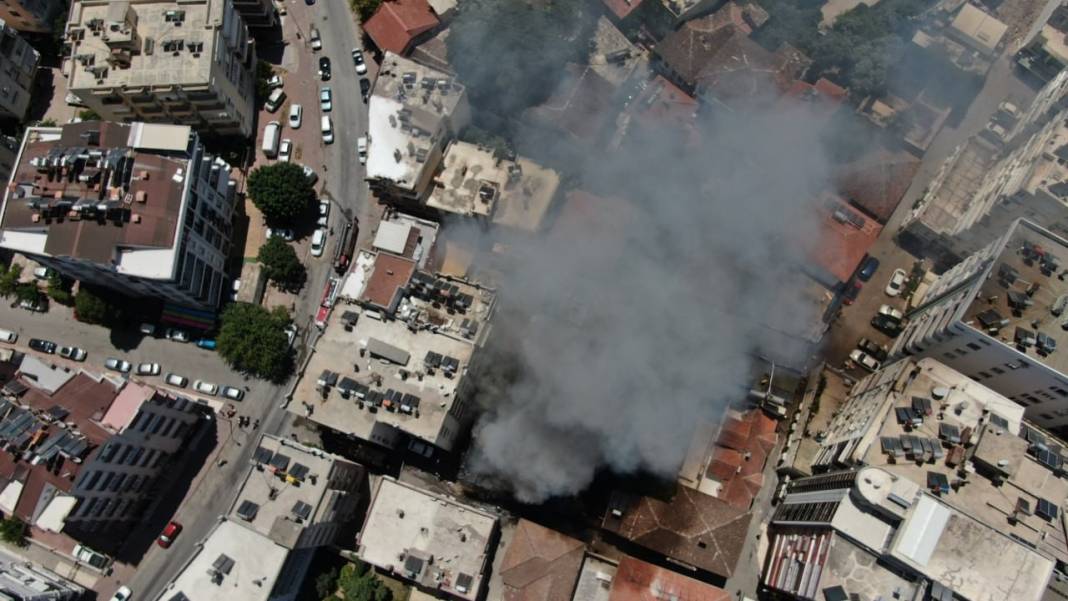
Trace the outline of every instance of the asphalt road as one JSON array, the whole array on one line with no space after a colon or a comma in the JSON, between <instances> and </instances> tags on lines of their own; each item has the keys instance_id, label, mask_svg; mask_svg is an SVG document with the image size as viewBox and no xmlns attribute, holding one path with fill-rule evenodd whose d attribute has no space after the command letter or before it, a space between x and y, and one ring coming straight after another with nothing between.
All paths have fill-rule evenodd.
<instances>
[{"instance_id":1,"label":"asphalt road","mask_svg":"<svg viewBox=\"0 0 1068 601\"><path fill-rule=\"evenodd\" d=\"M361 226L361 239L367 236L373 227L379 212L371 205L362 167L357 160L356 141L366 130L366 107L360 96L359 81L351 57L351 50L360 46L358 30L345 2L320 2L308 7L302 0L286 2L288 14L283 20L286 39L299 32L304 39L313 23L320 31L323 47L317 54L331 57L333 76L328 83L333 91L334 143L324 147L320 175L323 195L334 200L330 223L333 234L322 257L308 259L308 284L297 300L294 317L301 330L301 347L313 343L315 333L311 322L318 307L326 280L332 275L332 259L343 218L359 217ZM289 415L283 408L290 383L280 386L259 383L254 400L247 397L238 409L239 413L261 421L261 428L255 432L224 419L218 421L219 445L191 486L175 517L185 527L182 535L166 550L153 546L138 566L135 575L124 579L119 573L110 586L117 587L120 581L130 587L139 599L155 599L176 575L220 517L228 510L254 450L253 441L263 432L281 434L287 430ZM300 58L303 69L290 75L290 82L318 88L321 84L314 70L305 68L317 59L305 45L299 44L299 52L309 54ZM369 63L368 77L373 77L375 66ZM318 122L309 118L306 127L315 127ZM306 107L308 117L319 112Z\"/></svg>"}]
</instances>

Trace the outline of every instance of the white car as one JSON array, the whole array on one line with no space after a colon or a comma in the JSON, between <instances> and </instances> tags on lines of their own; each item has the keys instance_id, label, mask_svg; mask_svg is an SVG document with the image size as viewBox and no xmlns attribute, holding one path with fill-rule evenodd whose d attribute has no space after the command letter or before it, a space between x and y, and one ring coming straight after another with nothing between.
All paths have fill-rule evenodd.
<instances>
[{"instance_id":1,"label":"white car","mask_svg":"<svg viewBox=\"0 0 1068 601\"><path fill-rule=\"evenodd\" d=\"M121 586L115 593L111 599L111 601L127 601L131 598L132 592L129 588L125 586Z\"/></svg>"},{"instance_id":2,"label":"white car","mask_svg":"<svg viewBox=\"0 0 1068 601\"><path fill-rule=\"evenodd\" d=\"M293 241L295 238L295 232L289 228L267 228L266 233L268 238L277 237L281 238L286 241Z\"/></svg>"},{"instance_id":3,"label":"white car","mask_svg":"<svg viewBox=\"0 0 1068 601\"><path fill-rule=\"evenodd\" d=\"M72 554L77 561L82 562L90 566L99 570L105 569L112 561L106 556L97 552L86 546L79 544L74 547Z\"/></svg>"},{"instance_id":4,"label":"white car","mask_svg":"<svg viewBox=\"0 0 1068 601\"><path fill-rule=\"evenodd\" d=\"M152 376L159 375L161 371L161 366L157 363L146 362L144 363L140 363L137 367L136 374L144 376Z\"/></svg>"},{"instance_id":5,"label":"white car","mask_svg":"<svg viewBox=\"0 0 1068 601\"><path fill-rule=\"evenodd\" d=\"M907 273L901 268L895 269L885 289L885 294L891 297L896 297L901 293L908 278Z\"/></svg>"},{"instance_id":6,"label":"white car","mask_svg":"<svg viewBox=\"0 0 1068 601\"><path fill-rule=\"evenodd\" d=\"M321 111L328 112L332 110L332 91L330 87L322 87L320 93Z\"/></svg>"},{"instance_id":7,"label":"white car","mask_svg":"<svg viewBox=\"0 0 1068 601\"><path fill-rule=\"evenodd\" d=\"M278 151L278 155L277 159L282 162L290 162L292 151L292 140L287 138L281 140Z\"/></svg>"},{"instance_id":8,"label":"white car","mask_svg":"<svg viewBox=\"0 0 1068 601\"><path fill-rule=\"evenodd\" d=\"M320 227L326 227L328 223L330 210L330 202L324 199L319 201L319 215L317 223Z\"/></svg>"},{"instance_id":9,"label":"white car","mask_svg":"<svg viewBox=\"0 0 1068 601\"><path fill-rule=\"evenodd\" d=\"M59 348L58 353L61 357L75 361L84 361L88 353L83 349L77 347L63 346Z\"/></svg>"},{"instance_id":10,"label":"white car","mask_svg":"<svg viewBox=\"0 0 1068 601\"><path fill-rule=\"evenodd\" d=\"M128 361L116 358L107 358L105 362L105 366L107 369L121 373L127 373L131 370L132 366Z\"/></svg>"},{"instance_id":11,"label":"white car","mask_svg":"<svg viewBox=\"0 0 1068 601\"><path fill-rule=\"evenodd\" d=\"M881 363L876 360L859 349L855 349L850 353L849 357L852 361L866 370L873 372L879 369Z\"/></svg>"},{"instance_id":12,"label":"white car","mask_svg":"<svg viewBox=\"0 0 1068 601\"><path fill-rule=\"evenodd\" d=\"M45 267L38 267L33 270L33 274L35 278L39 279L44 280L48 279L52 273L52 269Z\"/></svg>"},{"instance_id":13,"label":"white car","mask_svg":"<svg viewBox=\"0 0 1068 601\"><path fill-rule=\"evenodd\" d=\"M316 257L322 256L324 252L326 239L326 229L320 228L313 233L311 244L311 254Z\"/></svg>"},{"instance_id":14,"label":"white car","mask_svg":"<svg viewBox=\"0 0 1068 601\"><path fill-rule=\"evenodd\" d=\"M360 136L357 141L357 149L358 159L360 164L366 164L368 147L368 141L366 136Z\"/></svg>"},{"instance_id":15,"label":"white car","mask_svg":"<svg viewBox=\"0 0 1068 601\"><path fill-rule=\"evenodd\" d=\"M186 343L190 341L190 337L187 331L177 328L167 328L165 335L167 339L172 341Z\"/></svg>"},{"instance_id":16,"label":"white car","mask_svg":"<svg viewBox=\"0 0 1068 601\"><path fill-rule=\"evenodd\" d=\"M268 88L273 90L274 89L283 87L283 81L280 75L276 74L272 75L268 81Z\"/></svg>"},{"instance_id":17,"label":"white car","mask_svg":"<svg viewBox=\"0 0 1068 601\"><path fill-rule=\"evenodd\" d=\"M199 393L212 396L216 395L219 389L218 385L208 382L200 380L196 380L193 385L194 390Z\"/></svg>"},{"instance_id":18,"label":"white car","mask_svg":"<svg viewBox=\"0 0 1068 601\"><path fill-rule=\"evenodd\" d=\"M334 137L331 117L324 115L321 118L321 130L323 142L327 144L333 143Z\"/></svg>"},{"instance_id":19,"label":"white car","mask_svg":"<svg viewBox=\"0 0 1068 601\"><path fill-rule=\"evenodd\" d=\"M229 386L223 386L221 392L222 396L228 399L235 401L241 401L245 393L240 389L235 387Z\"/></svg>"},{"instance_id":20,"label":"white car","mask_svg":"<svg viewBox=\"0 0 1068 601\"><path fill-rule=\"evenodd\" d=\"M313 185L317 182L318 178L317 174L314 170L309 167L305 165L301 165L303 171L310 184Z\"/></svg>"},{"instance_id":21,"label":"white car","mask_svg":"<svg viewBox=\"0 0 1068 601\"><path fill-rule=\"evenodd\" d=\"M361 49L354 48L351 53L354 62L356 73L359 75L363 75L367 73L367 69Z\"/></svg>"},{"instance_id":22,"label":"white car","mask_svg":"<svg viewBox=\"0 0 1068 601\"><path fill-rule=\"evenodd\" d=\"M232 283L232 287L230 298L232 301L236 301L239 292L241 287L242 283L240 279L234 279Z\"/></svg>"},{"instance_id":23,"label":"white car","mask_svg":"<svg viewBox=\"0 0 1068 601\"><path fill-rule=\"evenodd\" d=\"M896 309L891 306L887 304L882 304L878 310L878 314L886 316L898 321L902 320L904 316L900 310Z\"/></svg>"},{"instance_id":24,"label":"white car","mask_svg":"<svg viewBox=\"0 0 1068 601\"><path fill-rule=\"evenodd\" d=\"M313 26L310 30L310 34L309 36L312 49L316 51L321 49L322 45L320 33L318 29Z\"/></svg>"},{"instance_id":25,"label":"white car","mask_svg":"<svg viewBox=\"0 0 1068 601\"><path fill-rule=\"evenodd\" d=\"M299 129L302 123L302 105L294 103L290 107L288 120L289 126L293 129Z\"/></svg>"},{"instance_id":26,"label":"white car","mask_svg":"<svg viewBox=\"0 0 1068 601\"><path fill-rule=\"evenodd\" d=\"M291 349L294 344L295 340L298 333L298 328L295 324L291 323L283 329L287 336L288 344Z\"/></svg>"},{"instance_id":27,"label":"white car","mask_svg":"<svg viewBox=\"0 0 1068 601\"><path fill-rule=\"evenodd\" d=\"M186 377L173 373L168 373L165 379L166 384L179 388L183 388L187 385L188 381Z\"/></svg>"}]
</instances>

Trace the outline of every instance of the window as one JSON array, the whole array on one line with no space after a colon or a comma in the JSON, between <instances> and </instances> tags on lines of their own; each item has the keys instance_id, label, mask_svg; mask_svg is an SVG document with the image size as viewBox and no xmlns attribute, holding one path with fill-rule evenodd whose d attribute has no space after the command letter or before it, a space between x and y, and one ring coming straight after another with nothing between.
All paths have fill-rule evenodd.
<instances>
[{"instance_id":1,"label":"window","mask_svg":"<svg viewBox=\"0 0 1068 601\"><path fill-rule=\"evenodd\" d=\"M978 351L981 350L981 346L973 342L969 342L966 346L970 349L974 351Z\"/></svg>"}]
</instances>

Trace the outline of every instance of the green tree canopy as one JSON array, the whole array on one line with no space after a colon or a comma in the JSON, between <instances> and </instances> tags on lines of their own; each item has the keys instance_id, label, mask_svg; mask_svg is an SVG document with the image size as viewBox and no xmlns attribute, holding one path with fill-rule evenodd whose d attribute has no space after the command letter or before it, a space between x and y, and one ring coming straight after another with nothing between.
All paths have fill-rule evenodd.
<instances>
[{"instance_id":1,"label":"green tree canopy","mask_svg":"<svg viewBox=\"0 0 1068 601\"><path fill-rule=\"evenodd\" d=\"M74 298L75 312L78 320L86 323L108 325L115 322L119 316L119 310L83 285Z\"/></svg>"},{"instance_id":2,"label":"green tree canopy","mask_svg":"<svg viewBox=\"0 0 1068 601\"><path fill-rule=\"evenodd\" d=\"M585 4L580 0L551 0L536 3L529 0L468 0L459 5L458 12L450 26L450 33L446 41L449 62L465 85L471 102L481 110L490 112L499 118L516 117L526 108L542 103L554 92L563 74L563 66L570 61L583 62L588 52L587 36L583 34L592 21Z\"/></svg>"},{"instance_id":3,"label":"green tree canopy","mask_svg":"<svg viewBox=\"0 0 1068 601\"><path fill-rule=\"evenodd\" d=\"M382 1L383 0L350 0L350 3L353 10L358 15L361 22L365 22L376 12Z\"/></svg>"},{"instance_id":4,"label":"green tree canopy","mask_svg":"<svg viewBox=\"0 0 1068 601\"><path fill-rule=\"evenodd\" d=\"M53 270L49 274L48 278L47 293L50 298L56 302L68 306L73 304L73 296L70 291L72 283L61 276Z\"/></svg>"},{"instance_id":5,"label":"green tree canopy","mask_svg":"<svg viewBox=\"0 0 1068 601\"><path fill-rule=\"evenodd\" d=\"M18 264L14 264L0 272L0 296L6 298L16 293L16 291L22 271L22 267Z\"/></svg>"},{"instance_id":6,"label":"green tree canopy","mask_svg":"<svg viewBox=\"0 0 1068 601\"><path fill-rule=\"evenodd\" d=\"M293 163L278 162L258 167L251 172L247 181L247 191L254 205L262 212L269 223L276 224L290 224L299 217L307 213L315 197L314 189L300 166Z\"/></svg>"},{"instance_id":7,"label":"green tree canopy","mask_svg":"<svg viewBox=\"0 0 1068 601\"><path fill-rule=\"evenodd\" d=\"M280 237L272 237L259 249L258 260L263 265L264 273L268 279L276 283L280 289L294 292L299 291L303 286L307 276L305 267L298 258L292 246Z\"/></svg>"},{"instance_id":8,"label":"green tree canopy","mask_svg":"<svg viewBox=\"0 0 1068 601\"><path fill-rule=\"evenodd\" d=\"M366 564L360 563L349 563L342 568L338 577L337 582L345 601L392 601L393 597L392 593Z\"/></svg>"},{"instance_id":9,"label":"green tree canopy","mask_svg":"<svg viewBox=\"0 0 1068 601\"><path fill-rule=\"evenodd\" d=\"M291 321L285 309L276 308L272 313L258 305L238 302L227 306L221 317L221 326L217 340L217 351L233 368L270 381L280 382L288 375L291 365L287 334L282 330Z\"/></svg>"},{"instance_id":10,"label":"green tree canopy","mask_svg":"<svg viewBox=\"0 0 1068 601\"><path fill-rule=\"evenodd\" d=\"M25 540L26 524L15 517L11 517L0 520L0 540L7 543L22 546L25 544Z\"/></svg>"},{"instance_id":11,"label":"green tree canopy","mask_svg":"<svg viewBox=\"0 0 1068 601\"><path fill-rule=\"evenodd\" d=\"M18 285L15 291L16 298L20 301L27 301L36 304L42 301L44 295L35 282L25 282Z\"/></svg>"}]
</instances>

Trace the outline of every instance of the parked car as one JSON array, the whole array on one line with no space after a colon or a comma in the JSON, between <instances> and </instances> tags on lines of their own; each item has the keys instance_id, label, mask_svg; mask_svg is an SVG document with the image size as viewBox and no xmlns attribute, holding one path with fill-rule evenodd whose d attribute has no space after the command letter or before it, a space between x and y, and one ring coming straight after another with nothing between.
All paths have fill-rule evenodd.
<instances>
[{"instance_id":1,"label":"parked car","mask_svg":"<svg viewBox=\"0 0 1068 601\"><path fill-rule=\"evenodd\" d=\"M871 321L871 325L876 329L891 337L895 337L901 333L902 329L902 325L900 321L881 314L876 314Z\"/></svg>"},{"instance_id":2,"label":"parked car","mask_svg":"<svg viewBox=\"0 0 1068 601\"><path fill-rule=\"evenodd\" d=\"M900 322L904 317L903 313L899 310L887 304L884 304L879 307L878 312L879 315L883 315Z\"/></svg>"},{"instance_id":3,"label":"parked car","mask_svg":"<svg viewBox=\"0 0 1068 601\"><path fill-rule=\"evenodd\" d=\"M280 141L278 151L278 155L277 159L282 162L290 162L292 151L292 143L291 139L285 138Z\"/></svg>"},{"instance_id":4,"label":"parked car","mask_svg":"<svg viewBox=\"0 0 1068 601\"><path fill-rule=\"evenodd\" d=\"M326 237L326 229L320 228L313 233L311 244L311 254L316 257L322 256L325 247Z\"/></svg>"},{"instance_id":5,"label":"parked car","mask_svg":"<svg viewBox=\"0 0 1068 601\"><path fill-rule=\"evenodd\" d=\"M75 361L84 361L87 356L87 351L77 347L63 346L59 348L58 353L61 357Z\"/></svg>"},{"instance_id":6,"label":"parked car","mask_svg":"<svg viewBox=\"0 0 1068 601\"><path fill-rule=\"evenodd\" d=\"M179 328L168 328L165 334L166 338L172 341L185 343L190 341L190 337L187 331Z\"/></svg>"},{"instance_id":7,"label":"parked car","mask_svg":"<svg viewBox=\"0 0 1068 601\"><path fill-rule=\"evenodd\" d=\"M887 357L889 352L886 346L878 344L869 338L863 337L857 342L857 348L863 351L878 361L884 361Z\"/></svg>"},{"instance_id":8,"label":"parked car","mask_svg":"<svg viewBox=\"0 0 1068 601\"><path fill-rule=\"evenodd\" d=\"M286 98L286 95L282 88L273 89L265 102L265 109L272 114L278 110Z\"/></svg>"},{"instance_id":9,"label":"parked car","mask_svg":"<svg viewBox=\"0 0 1068 601\"><path fill-rule=\"evenodd\" d=\"M121 586L114 594L111 599L111 601L129 601L133 592L129 588L125 586Z\"/></svg>"},{"instance_id":10,"label":"parked car","mask_svg":"<svg viewBox=\"0 0 1068 601\"><path fill-rule=\"evenodd\" d=\"M239 292L241 287L242 283L240 279L233 279L231 286L231 290L230 301L236 301Z\"/></svg>"},{"instance_id":11,"label":"parked car","mask_svg":"<svg viewBox=\"0 0 1068 601\"><path fill-rule=\"evenodd\" d=\"M140 333L146 336L155 336L157 329L155 325L150 323L141 323L139 327Z\"/></svg>"},{"instance_id":12,"label":"parked car","mask_svg":"<svg viewBox=\"0 0 1068 601\"><path fill-rule=\"evenodd\" d=\"M158 538L157 541L160 547L166 548L170 547L174 540L181 532L183 528L181 524L175 521L170 521Z\"/></svg>"},{"instance_id":13,"label":"parked car","mask_svg":"<svg viewBox=\"0 0 1068 601\"><path fill-rule=\"evenodd\" d=\"M35 278L43 280L47 280L54 272L51 268L45 267L38 267L33 270L33 274Z\"/></svg>"},{"instance_id":14,"label":"parked car","mask_svg":"<svg viewBox=\"0 0 1068 601\"><path fill-rule=\"evenodd\" d=\"M280 75L274 74L269 78L268 83L268 89L272 90L283 87L284 83Z\"/></svg>"},{"instance_id":15,"label":"parked car","mask_svg":"<svg viewBox=\"0 0 1068 601\"><path fill-rule=\"evenodd\" d=\"M327 112L332 111L332 92L331 88L327 86L328 87L322 87L320 91L320 96L321 110Z\"/></svg>"},{"instance_id":16,"label":"parked car","mask_svg":"<svg viewBox=\"0 0 1068 601\"><path fill-rule=\"evenodd\" d=\"M303 172L311 185L313 185L317 182L318 178L317 173L312 169L306 165L302 165Z\"/></svg>"},{"instance_id":17,"label":"parked car","mask_svg":"<svg viewBox=\"0 0 1068 601\"><path fill-rule=\"evenodd\" d=\"M35 300L25 299L19 302L19 307L33 312L47 312L48 308L47 300L43 298L39 298Z\"/></svg>"},{"instance_id":18,"label":"parked car","mask_svg":"<svg viewBox=\"0 0 1068 601\"><path fill-rule=\"evenodd\" d=\"M144 362L137 365L136 374L144 376L153 376L161 374L161 367L159 363Z\"/></svg>"},{"instance_id":19,"label":"parked car","mask_svg":"<svg viewBox=\"0 0 1068 601\"><path fill-rule=\"evenodd\" d=\"M18 335L17 333L7 330L0 329L0 342L13 343L17 342Z\"/></svg>"},{"instance_id":20,"label":"parked car","mask_svg":"<svg viewBox=\"0 0 1068 601\"><path fill-rule=\"evenodd\" d=\"M78 544L73 549L72 554L75 559L99 570L105 569L112 561L106 556L93 550L85 545Z\"/></svg>"},{"instance_id":21,"label":"parked car","mask_svg":"<svg viewBox=\"0 0 1068 601\"><path fill-rule=\"evenodd\" d=\"M39 352L50 354L54 354L57 347L56 343L47 340L35 338L31 338L28 343L30 348Z\"/></svg>"},{"instance_id":22,"label":"parked car","mask_svg":"<svg viewBox=\"0 0 1068 601\"><path fill-rule=\"evenodd\" d=\"M196 341L196 346L200 348L210 350L214 350L217 345L215 339L200 339Z\"/></svg>"},{"instance_id":23,"label":"parked car","mask_svg":"<svg viewBox=\"0 0 1068 601\"><path fill-rule=\"evenodd\" d=\"M188 383L188 379L186 377L173 373L167 373L165 380L166 384L172 386L179 388L185 388Z\"/></svg>"},{"instance_id":24,"label":"parked car","mask_svg":"<svg viewBox=\"0 0 1068 601\"><path fill-rule=\"evenodd\" d=\"M856 300L862 288L862 283L854 280L845 284L844 290L842 293L842 302L846 305L852 305Z\"/></svg>"},{"instance_id":25,"label":"parked car","mask_svg":"<svg viewBox=\"0 0 1068 601\"><path fill-rule=\"evenodd\" d=\"M355 48L351 51L356 73L359 75L363 75L367 73L367 69L362 51Z\"/></svg>"},{"instance_id":26,"label":"parked car","mask_svg":"<svg viewBox=\"0 0 1068 601\"><path fill-rule=\"evenodd\" d=\"M309 38L311 44L311 48L315 51L321 50L322 44L319 30L315 27L310 27Z\"/></svg>"},{"instance_id":27,"label":"parked car","mask_svg":"<svg viewBox=\"0 0 1068 601\"><path fill-rule=\"evenodd\" d=\"M281 124L277 121L272 120L266 124L261 144L261 150L266 158L276 158L279 150L281 130Z\"/></svg>"},{"instance_id":28,"label":"parked car","mask_svg":"<svg viewBox=\"0 0 1068 601\"><path fill-rule=\"evenodd\" d=\"M328 200L322 199L319 203L319 215L317 223L320 227L326 227L328 223L331 204Z\"/></svg>"},{"instance_id":29,"label":"parked car","mask_svg":"<svg viewBox=\"0 0 1068 601\"><path fill-rule=\"evenodd\" d=\"M294 344L296 337L298 333L298 328L296 324L291 323L284 328L284 332L286 333L289 347L292 348Z\"/></svg>"},{"instance_id":30,"label":"parked car","mask_svg":"<svg viewBox=\"0 0 1068 601\"><path fill-rule=\"evenodd\" d=\"M322 81L326 81L330 80L331 76L331 63L328 57L322 56L319 60L319 68L318 73Z\"/></svg>"},{"instance_id":31,"label":"parked car","mask_svg":"<svg viewBox=\"0 0 1068 601\"><path fill-rule=\"evenodd\" d=\"M362 100L366 103L367 102L370 90L370 81L366 78L361 78L359 82L361 93Z\"/></svg>"},{"instance_id":32,"label":"parked car","mask_svg":"<svg viewBox=\"0 0 1068 601\"><path fill-rule=\"evenodd\" d=\"M852 361L867 371L874 372L880 367L880 362L858 349L856 349L851 352L849 356Z\"/></svg>"},{"instance_id":33,"label":"parked car","mask_svg":"<svg viewBox=\"0 0 1068 601\"><path fill-rule=\"evenodd\" d=\"M895 269L885 289L885 294L891 297L896 297L901 293L908 279L907 273L902 269Z\"/></svg>"},{"instance_id":34,"label":"parked car","mask_svg":"<svg viewBox=\"0 0 1068 601\"><path fill-rule=\"evenodd\" d=\"M302 123L302 107L299 103L290 104L290 108L288 116L288 124L293 129L299 129Z\"/></svg>"},{"instance_id":35,"label":"parked car","mask_svg":"<svg viewBox=\"0 0 1068 601\"><path fill-rule=\"evenodd\" d=\"M357 141L357 149L358 159L360 164L366 164L368 147L368 141L367 136L360 136Z\"/></svg>"},{"instance_id":36,"label":"parked car","mask_svg":"<svg viewBox=\"0 0 1068 601\"><path fill-rule=\"evenodd\" d=\"M224 386L221 390L222 396L228 399L235 401L241 401L244 395L244 391L238 388L230 386Z\"/></svg>"},{"instance_id":37,"label":"parked car","mask_svg":"<svg viewBox=\"0 0 1068 601\"><path fill-rule=\"evenodd\" d=\"M215 396L217 393L219 388L216 384L200 380L196 380L193 385L193 389L199 393L211 396Z\"/></svg>"},{"instance_id":38,"label":"parked car","mask_svg":"<svg viewBox=\"0 0 1068 601\"><path fill-rule=\"evenodd\" d=\"M874 274L878 268L880 263L878 259L868 256L862 263L858 271L857 276L861 281L868 281Z\"/></svg>"},{"instance_id":39,"label":"parked car","mask_svg":"<svg viewBox=\"0 0 1068 601\"><path fill-rule=\"evenodd\" d=\"M281 238L286 241L293 241L295 238L295 231L289 228L267 228L266 233L268 238L277 237Z\"/></svg>"},{"instance_id":40,"label":"parked car","mask_svg":"<svg viewBox=\"0 0 1068 601\"><path fill-rule=\"evenodd\" d=\"M110 370L122 373L127 373L131 370L132 366L130 362L116 358L107 358L105 362L105 367Z\"/></svg>"},{"instance_id":41,"label":"parked car","mask_svg":"<svg viewBox=\"0 0 1068 601\"><path fill-rule=\"evenodd\" d=\"M334 137L331 117L327 115L323 115L321 118L321 130L323 142L329 144L333 143Z\"/></svg>"}]
</instances>

